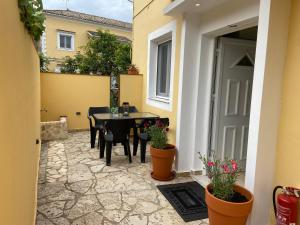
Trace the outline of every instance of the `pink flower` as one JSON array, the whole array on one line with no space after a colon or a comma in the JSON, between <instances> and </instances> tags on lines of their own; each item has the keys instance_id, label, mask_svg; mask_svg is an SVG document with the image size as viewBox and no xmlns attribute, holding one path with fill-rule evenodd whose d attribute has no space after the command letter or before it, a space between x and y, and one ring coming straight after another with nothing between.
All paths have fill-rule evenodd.
<instances>
[{"instance_id":1,"label":"pink flower","mask_svg":"<svg viewBox=\"0 0 300 225\"><path fill-rule=\"evenodd\" d=\"M235 171L239 168L238 167L237 163L233 160L231 160L232 169Z\"/></svg>"},{"instance_id":2,"label":"pink flower","mask_svg":"<svg viewBox=\"0 0 300 225\"><path fill-rule=\"evenodd\" d=\"M230 170L227 164L225 164L221 166L223 170L223 172L227 174L230 173Z\"/></svg>"},{"instance_id":3,"label":"pink flower","mask_svg":"<svg viewBox=\"0 0 300 225\"><path fill-rule=\"evenodd\" d=\"M215 166L215 163L210 161L206 164L210 167Z\"/></svg>"}]
</instances>

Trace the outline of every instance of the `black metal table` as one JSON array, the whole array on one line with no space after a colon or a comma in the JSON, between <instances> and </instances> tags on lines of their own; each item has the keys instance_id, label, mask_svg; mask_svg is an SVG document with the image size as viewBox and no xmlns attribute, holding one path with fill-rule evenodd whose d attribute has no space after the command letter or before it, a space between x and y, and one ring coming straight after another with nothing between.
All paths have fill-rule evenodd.
<instances>
[{"instance_id":1,"label":"black metal table","mask_svg":"<svg viewBox=\"0 0 300 225\"><path fill-rule=\"evenodd\" d=\"M104 124L107 122L112 121L120 121L121 126L122 122L121 121L128 120L143 120L147 119L151 120L152 119L156 119L161 118L157 115L152 113L146 112L134 112L136 113L131 113L127 116L122 115L124 114L102 113L97 113L92 115L95 120L100 122ZM136 155L139 141L138 133L136 123L134 127L132 127L134 130L134 140L133 147L134 145L133 155ZM104 158L104 147L105 149L104 140L104 134L102 133L101 135L101 132L99 137L101 141L100 142L100 158ZM141 154L141 162L145 164L145 152L144 152L142 153ZM110 166L110 155L108 161ZM128 147L128 148L130 152L130 147ZM112 153L108 154L111 155L111 154Z\"/></svg>"},{"instance_id":2,"label":"black metal table","mask_svg":"<svg viewBox=\"0 0 300 225\"><path fill-rule=\"evenodd\" d=\"M131 113L127 116L125 116L122 114L105 113L93 114L94 119L97 120L102 121L117 120L132 119L136 120L149 119L155 119L159 118L159 116L155 114L147 112L134 112L136 113Z\"/></svg>"}]
</instances>

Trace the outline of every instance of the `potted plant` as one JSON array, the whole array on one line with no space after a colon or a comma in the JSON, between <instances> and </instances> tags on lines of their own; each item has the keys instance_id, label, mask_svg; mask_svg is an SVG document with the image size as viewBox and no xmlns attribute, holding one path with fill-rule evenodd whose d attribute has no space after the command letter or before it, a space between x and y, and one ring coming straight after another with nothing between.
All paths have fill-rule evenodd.
<instances>
[{"instance_id":1,"label":"potted plant","mask_svg":"<svg viewBox=\"0 0 300 225\"><path fill-rule=\"evenodd\" d=\"M146 129L147 133L150 137L150 152L152 160L153 171L151 174L152 178L161 181L168 181L174 179L176 173L172 171L172 168L176 151L176 147L173 145L167 143L168 140L167 135L169 128L160 121L158 119L154 125L150 126L146 125Z\"/></svg>"},{"instance_id":2,"label":"potted plant","mask_svg":"<svg viewBox=\"0 0 300 225\"><path fill-rule=\"evenodd\" d=\"M240 171L238 165L236 161L227 159L223 161L217 159L217 161L214 156L210 159L204 157L200 155L200 158L203 163L206 170L207 176L210 178L211 182L206 188L205 195L205 199L208 209L209 221L210 225L245 225L247 221L249 215L252 209L253 201L253 196L248 190L243 187L239 186L235 184L238 178L238 175Z\"/></svg>"},{"instance_id":3,"label":"potted plant","mask_svg":"<svg viewBox=\"0 0 300 225\"><path fill-rule=\"evenodd\" d=\"M128 75L138 75L139 73L139 71L136 65L135 64L131 64L130 66L129 64L128 71Z\"/></svg>"}]
</instances>

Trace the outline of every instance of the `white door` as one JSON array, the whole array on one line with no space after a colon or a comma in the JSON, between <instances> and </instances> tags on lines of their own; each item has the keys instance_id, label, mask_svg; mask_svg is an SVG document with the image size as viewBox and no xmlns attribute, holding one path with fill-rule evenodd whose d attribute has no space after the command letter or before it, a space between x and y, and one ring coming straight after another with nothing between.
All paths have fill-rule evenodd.
<instances>
[{"instance_id":1,"label":"white door","mask_svg":"<svg viewBox=\"0 0 300 225\"><path fill-rule=\"evenodd\" d=\"M213 126L213 149L218 157L222 159L234 159L240 162L242 169L244 169L246 161L248 139L249 121L251 101L252 87L253 79L256 42L252 41L228 38L221 38L219 43L218 52L218 58L216 74L215 99Z\"/></svg>"}]
</instances>

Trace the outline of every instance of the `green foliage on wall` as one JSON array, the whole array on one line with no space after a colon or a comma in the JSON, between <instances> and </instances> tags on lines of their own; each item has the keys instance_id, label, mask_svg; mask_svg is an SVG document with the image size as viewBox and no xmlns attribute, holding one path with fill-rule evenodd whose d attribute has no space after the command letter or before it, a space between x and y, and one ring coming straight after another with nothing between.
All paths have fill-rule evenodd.
<instances>
[{"instance_id":1,"label":"green foliage on wall","mask_svg":"<svg viewBox=\"0 0 300 225\"><path fill-rule=\"evenodd\" d=\"M35 41L39 41L41 36L45 29L44 25L45 17L43 14L43 7L42 0L18 0L18 4L20 13L20 18L21 20L24 24L29 33L33 38Z\"/></svg>"},{"instance_id":2,"label":"green foliage on wall","mask_svg":"<svg viewBox=\"0 0 300 225\"><path fill-rule=\"evenodd\" d=\"M82 52L78 52L73 58L69 57L65 57L61 70L62 73L76 73L87 74L110 75L116 75L127 72L127 70L131 62L131 45L126 43L122 43L118 41L116 36L112 34L107 31L103 31L99 30L95 36L90 39L86 46L82 46Z\"/></svg>"},{"instance_id":3,"label":"green foliage on wall","mask_svg":"<svg viewBox=\"0 0 300 225\"><path fill-rule=\"evenodd\" d=\"M39 53L40 65L40 72L48 72L48 66L50 62L48 57L46 57L43 53Z\"/></svg>"}]
</instances>

